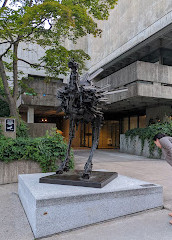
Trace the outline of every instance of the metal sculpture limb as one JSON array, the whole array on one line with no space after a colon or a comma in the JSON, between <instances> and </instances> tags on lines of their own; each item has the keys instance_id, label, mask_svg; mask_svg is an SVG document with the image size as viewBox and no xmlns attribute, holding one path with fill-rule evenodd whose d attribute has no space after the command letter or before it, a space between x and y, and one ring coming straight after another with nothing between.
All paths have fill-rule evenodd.
<instances>
[{"instance_id":1,"label":"metal sculpture limb","mask_svg":"<svg viewBox=\"0 0 172 240\"><path fill-rule=\"evenodd\" d=\"M89 157L84 167L84 171L83 176L84 179L89 179L92 171L92 167L93 165L92 161L94 152L96 149L98 145L99 139L100 128L101 124L100 119L97 119L94 123L93 121L92 128L92 145Z\"/></svg>"},{"instance_id":2,"label":"metal sculpture limb","mask_svg":"<svg viewBox=\"0 0 172 240\"><path fill-rule=\"evenodd\" d=\"M69 141L66 155L65 159L62 163L59 168L56 172L58 174L62 174L64 170L65 172L69 171L69 168L70 154L72 141L75 135L75 124L73 119L71 120L70 121L69 136Z\"/></svg>"},{"instance_id":3,"label":"metal sculpture limb","mask_svg":"<svg viewBox=\"0 0 172 240\"><path fill-rule=\"evenodd\" d=\"M57 96L61 101L61 106L66 115L65 117L70 120L69 139L68 147L65 160L62 163L56 173L61 175L65 171L69 171L69 165L71 144L75 134L75 128L78 126L79 122L86 123L91 122L92 128L92 146L89 157L85 165L83 175L82 177L85 179L89 179L92 171L92 160L95 149L97 148L99 137L100 128L103 120L103 113L101 110L101 105L105 105L107 100L104 96L103 91L93 86L87 79L81 83L79 83L78 72L78 64L72 60L68 65L71 70L70 80L68 85L63 88L65 89L60 89Z\"/></svg>"}]
</instances>

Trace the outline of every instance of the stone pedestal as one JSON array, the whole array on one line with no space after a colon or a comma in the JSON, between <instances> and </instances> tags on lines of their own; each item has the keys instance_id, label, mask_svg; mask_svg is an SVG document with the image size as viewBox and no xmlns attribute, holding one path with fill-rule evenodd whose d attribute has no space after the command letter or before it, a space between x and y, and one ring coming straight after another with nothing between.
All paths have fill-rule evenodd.
<instances>
[{"instance_id":1,"label":"stone pedestal","mask_svg":"<svg viewBox=\"0 0 172 240\"><path fill-rule=\"evenodd\" d=\"M50 175L50 173L44 174L31 174L19 175L19 195L34 234L36 238L42 237L88 225L130 214L149 209L163 206L163 194L162 187L158 185L152 184L124 176L119 176L104 187L100 189L95 188L59 185L39 183L39 178L45 176Z\"/></svg>"}]
</instances>

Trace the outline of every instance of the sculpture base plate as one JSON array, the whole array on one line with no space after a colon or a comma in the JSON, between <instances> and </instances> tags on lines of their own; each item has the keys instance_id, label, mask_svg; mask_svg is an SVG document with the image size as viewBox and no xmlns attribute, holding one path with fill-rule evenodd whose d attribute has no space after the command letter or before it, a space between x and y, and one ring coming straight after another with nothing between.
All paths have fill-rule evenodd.
<instances>
[{"instance_id":1,"label":"sculpture base plate","mask_svg":"<svg viewBox=\"0 0 172 240\"><path fill-rule=\"evenodd\" d=\"M86 187L101 188L103 187L114 179L118 176L118 173L114 172L96 171L92 171L91 175L89 179L82 179L83 171L79 171L75 170L76 171L71 171L66 173L60 174L55 174L40 178L39 181L40 183L57 184L63 185L80 186Z\"/></svg>"}]
</instances>

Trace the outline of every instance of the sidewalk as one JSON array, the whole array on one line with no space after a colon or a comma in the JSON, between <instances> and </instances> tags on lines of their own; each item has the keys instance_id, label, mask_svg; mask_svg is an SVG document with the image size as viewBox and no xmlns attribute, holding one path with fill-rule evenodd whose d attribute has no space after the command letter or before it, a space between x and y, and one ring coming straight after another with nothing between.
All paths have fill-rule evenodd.
<instances>
[{"instance_id":1,"label":"sidewalk","mask_svg":"<svg viewBox=\"0 0 172 240\"><path fill-rule=\"evenodd\" d=\"M93 170L104 169L111 171L117 171L120 175L124 175L153 183L162 185L164 190L164 209L156 209L127 216L101 223L85 227L75 230L59 234L42 239L44 240L92 240L172 240L172 227L169 223L170 218L167 213L172 209L172 168L166 162L162 160L148 159L143 157L120 153L120 152L112 150L97 150L94 156L93 166ZM8 184L6 185L0 185L0 240L33 240L34 237L17 194L17 184ZM89 150L75 150L76 169L83 169L83 167L89 154Z\"/></svg>"}]
</instances>

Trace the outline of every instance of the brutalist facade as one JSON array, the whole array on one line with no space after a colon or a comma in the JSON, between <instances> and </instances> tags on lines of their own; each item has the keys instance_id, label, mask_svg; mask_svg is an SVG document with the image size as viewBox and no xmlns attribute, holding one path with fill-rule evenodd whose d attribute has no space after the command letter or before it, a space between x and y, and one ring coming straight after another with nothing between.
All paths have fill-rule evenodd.
<instances>
[{"instance_id":1,"label":"brutalist facade","mask_svg":"<svg viewBox=\"0 0 172 240\"><path fill-rule=\"evenodd\" d=\"M162 121L172 116L172 17L172 1L166 0L132 0L128 1L124 0L119 0L117 6L111 10L108 21L98 22L99 26L103 31L101 38L95 38L89 35L79 40L77 45L73 46L68 42L68 46L75 48L82 48L91 56L91 60L87 64L90 75L94 77L94 81L97 86L105 87L105 90L111 90L127 89L127 91L107 95L110 103L105 110L105 121L100 136L100 142L99 147L112 148L119 146L119 134L124 132L128 129L145 126L158 121ZM68 131L67 125L62 118L62 114L57 111L59 104L56 99L54 90L59 87L59 83L50 83L50 86L42 82L39 86L40 95L34 96L29 96L23 95L18 103L19 108L23 116L28 113L27 122L34 122L61 122L59 126L66 136ZM89 125L85 126L84 125L79 128L77 135L77 140L73 142L75 146L91 146L91 129ZM44 76L44 72L32 72L33 70L27 68L27 74L33 75L37 78ZM56 85L51 92L51 84ZM55 103L51 102L52 96ZM25 66L22 66L23 70Z\"/></svg>"}]
</instances>

